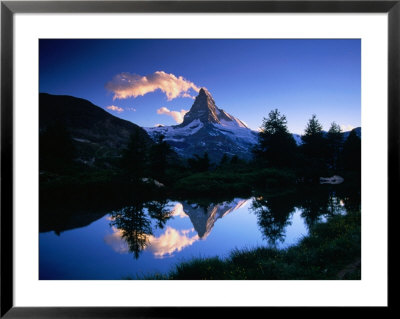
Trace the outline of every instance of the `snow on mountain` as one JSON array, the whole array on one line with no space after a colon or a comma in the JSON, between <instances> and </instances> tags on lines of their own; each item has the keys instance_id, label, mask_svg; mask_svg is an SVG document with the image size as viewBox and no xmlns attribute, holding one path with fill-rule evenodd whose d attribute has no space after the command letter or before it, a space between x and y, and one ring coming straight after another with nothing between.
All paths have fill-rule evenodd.
<instances>
[{"instance_id":1,"label":"snow on mountain","mask_svg":"<svg viewBox=\"0 0 400 319\"><path fill-rule=\"evenodd\" d=\"M183 127L175 126L159 126L151 128L144 128L151 137L155 138L161 134L165 136L165 140L173 140L177 138L181 139L187 136L192 135L196 133L204 126L198 118L188 125Z\"/></svg>"},{"instance_id":2,"label":"snow on mountain","mask_svg":"<svg viewBox=\"0 0 400 319\"><path fill-rule=\"evenodd\" d=\"M358 137L361 138L361 127L358 127L353 129ZM343 135L344 140L346 140L348 137L351 131L347 131L342 133Z\"/></svg>"},{"instance_id":3,"label":"snow on mountain","mask_svg":"<svg viewBox=\"0 0 400 319\"><path fill-rule=\"evenodd\" d=\"M145 129L150 136L155 140L161 134L165 136L165 141L169 143L179 155L186 157L190 157L196 154L202 156L206 151L211 159L216 162L220 160L225 152L229 156L237 155L241 158L247 159L251 159L251 149L258 140L258 133L249 129L245 123L217 107L213 98L208 90L201 88L189 112L185 114L183 122L181 124L173 126L161 126Z\"/></svg>"},{"instance_id":4,"label":"snow on mountain","mask_svg":"<svg viewBox=\"0 0 400 319\"><path fill-rule=\"evenodd\" d=\"M224 154L231 156L237 155L240 158L248 160L252 157L252 148L258 141L258 132L250 129L245 123L221 109L217 107L213 97L207 89L201 88L189 112L185 114L182 124L171 126L161 126L150 128L144 128L150 136L156 141L159 135L164 135L165 139L179 155L186 158L191 157L196 154L202 156L206 151L212 161L218 162ZM301 134L292 134L298 146L302 144ZM361 128L355 128L357 135L361 137ZM348 137L349 132L343 132L344 139Z\"/></svg>"},{"instance_id":5,"label":"snow on mountain","mask_svg":"<svg viewBox=\"0 0 400 319\"><path fill-rule=\"evenodd\" d=\"M301 137L301 135L293 133L292 134L293 138L294 138L297 145L298 146L302 144L303 144Z\"/></svg>"}]
</instances>

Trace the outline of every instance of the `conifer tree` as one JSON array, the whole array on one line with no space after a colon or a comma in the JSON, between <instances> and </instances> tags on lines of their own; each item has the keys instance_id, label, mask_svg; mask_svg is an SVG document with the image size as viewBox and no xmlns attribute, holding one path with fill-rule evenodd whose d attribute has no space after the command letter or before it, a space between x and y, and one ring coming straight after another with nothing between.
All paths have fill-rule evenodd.
<instances>
[{"instance_id":1,"label":"conifer tree","mask_svg":"<svg viewBox=\"0 0 400 319\"><path fill-rule=\"evenodd\" d=\"M304 156L308 173L314 176L324 173L326 168L327 148L327 144L323 134L322 127L314 113L311 118L308 122L305 131L304 135L302 135L302 142L301 149Z\"/></svg>"},{"instance_id":2,"label":"conifer tree","mask_svg":"<svg viewBox=\"0 0 400 319\"><path fill-rule=\"evenodd\" d=\"M137 179L145 175L145 171L147 159L147 151L148 151L146 142L144 139L143 135L136 131L130 135L129 141L127 147L123 150L122 155L121 164L122 168L128 176L132 179Z\"/></svg>"},{"instance_id":3,"label":"conifer tree","mask_svg":"<svg viewBox=\"0 0 400 319\"><path fill-rule=\"evenodd\" d=\"M359 172L361 172L361 139L357 135L354 129L353 129L346 140L343 145L342 158L343 165L344 169Z\"/></svg>"},{"instance_id":4,"label":"conifer tree","mask_svg":"<svg viewBox=\"0 0 400 319\"><path fill-rule=\"evenodd\" d=\"M285 116L281 114L276 108L269 113L268 118L264 118L259 135L259 141L254 150L255 157L265 165L277 167L289 167L293 165L295 157L297 145L293 137L289 132L287 126L287 121Z\"/></svg>"},{"instance_id":5,"label":"conifer tree","mask_svg":"<svg viewBox=\"0 0 400 319\"><path fill-rule=\"evenodd\" d=\"M339 165L339 157L341 150L343 142L342 141L343 137L342 136L342 131L339 125L334 122L333 122L327 134L327 153L328 159L327 157L328 164L333 170L337 170Z\"/></svg>"},{"instance_id":6,"label":"conifer tree","mask_svg":"<svg viewBox=\"0 0 400 319\"><path fill-rule=\"evenodd\" d=\"M158 142L151 146L149 152L149 172L150 176L151 176L157 180L163 181L165 177L166 168L167 168L168 157L171 152L171 148L169 144L164 140L165 136L161 134L158 138Z\"/></svg>"}]
</instances>

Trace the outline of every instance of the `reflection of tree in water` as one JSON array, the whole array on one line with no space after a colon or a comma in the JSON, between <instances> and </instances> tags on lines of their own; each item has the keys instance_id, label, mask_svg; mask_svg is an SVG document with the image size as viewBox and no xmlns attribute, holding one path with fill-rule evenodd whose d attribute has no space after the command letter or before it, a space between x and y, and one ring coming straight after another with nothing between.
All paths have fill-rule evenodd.
<instances>
[{"instance_id":1,"label":"reflection of tree in water","mask_svg":"<svg viewBox=\"0 0 400 319\"><path fill-rule=\"evenodd\" d=\"M172 211L170 207L166 207L168 201L164 199L165 200L155 201L151 201L146 203L145 206L147 209L150 217L154 219L156 222L156 226L161 229L163 229L167 221L173 216Z\"/></svg>"},{"instance_id":2,"label":"reflection of tree in water","mask_svg":"<svg viewBox=\"0 0 400 319\"><path fill-rule=\"evenodd\" d=\"M344 213L346 210L344 207L344 201L340 198L338 196L335 191L333 191L329 193L329 195L327 203L327 210L326 214L329 216L333 216Z\"/></svg>"},{"instance_id":3,"label":"reflection of tree in water","mask_svg":"<svg viewBox=\"0 0 400 319\"><path fill-rule=\"evenodd\" d=\"M299 197L299 206L302 211L301 215L304 219L306 224L309 228L316 223L321 221L322 216L326 215L328 211L329 193L315 189L313 190L309 190L303 193L301 197Z\"/></svg>"},{"instance_id":4,"label":"reflection of tree in water","mask_svg":"<svg viewBox=\"0 0 400 319\"><path fill-rule=\"evenodd\" d=\"M144 207L143 203L135 203L134 205L128 206L118 211L112 213L112 218L111 225L121 230L122 237L128 245L129 251L133 253L136 259L138 258L141 251L147 246L148 242L148 236L152 234L151 222L150 220L144 211Z\"/></svg>"},{"instance_id":5,"label":"reflection of tree in water","mask_svg":"<svg viewBox=\"0 0 400 319\"><path fill-rule=\"evenodd\" d=\"M348 211L356 211L360 210L361 206L361 187L359 184L358 187L339 187L337 191L338 197L340 197L344 204L344 205Z\"/></svg>"},{"instance_id":6,"label":"reflection of tree in water","mask_svg":"<svg viewBox=\"0 0 400 319\"><path fill-rule=\"evenodd\" d=\"M323 217L327 217L341 214L347 211L352 211L360 209L360 189L353 187L342 188L340 187L333 187L317 186L315 187L303 187L299 188L294 192L274 196L268 195L264 195L254 199L251 208L257 216L259 225L264 237L271 245L275 245L279 241L283 242L285 239L285 228L291 224L289 219L295 208L301 209L301 216L304 220L308 228L321 221Z\"/></svg>"},{"instance_id":7,"label":"reflection of tree in water","mask_svg":"<svg viewBox=\"0 0 400 319\"><path fill-rule=\"evenodd\" d=\"M110 224L120 230L122 235L122 239L125 240L129 247L129 251L133 253L136 260L139 256L140 252L147 248L149 236L153 234L151 219L155 220L158 228L163 228L167 220L172 216L171 211L165 208L167 201L153 201L145 203L141 202L137 202L118 211L112 212L112 220ZM148 214L145 212L147 208Z\"/></svg>"},{"instance_id":8,"label":"reflection of tree in water","mask_svg":"<svg viewBox=\"0 0 400 319\"><path fill-rule=\"evenodd\" d=\"M356 195L357 191L353 189L343 189L339 187L332 188L323 186L325 187L306 188L301 191L301 195L298 202L298 207L302 209L302 213L301 215L305 220L308 227L309 228L316 223L321 221L323 217L328 217L340 214L346 211L357 209L359 209L359 202ZM350 195L352 190L355 194ZM359 195L358 199L360 199Z\"/></svg>"},{"instance_id":9,"label":"reflection of tree in water","mask_svg":"<svg viewBox=\"0 0 400 319\"><path fill-rule=\"evenodd\" d=\"M258 222L265 239L272 245L276 245L278 241L283 242L285 238L285 228L290 225L289 218L294 209L294 204L292 196L282 195L284 196L264 196L256 198L253 200L251 208L257 216Z\"/></svg>"}]
</instances>

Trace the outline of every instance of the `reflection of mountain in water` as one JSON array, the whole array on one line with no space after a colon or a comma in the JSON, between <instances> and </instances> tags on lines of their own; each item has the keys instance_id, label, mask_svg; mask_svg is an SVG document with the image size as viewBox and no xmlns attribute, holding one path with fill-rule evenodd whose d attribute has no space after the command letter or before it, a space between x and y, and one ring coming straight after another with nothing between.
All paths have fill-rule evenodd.
<instances>
[{"instance_id":1,"label":"reflection of mountain in water","mask_svg":"<svg viewBox=\"0 0 400 319\"><path fill-rule=\"evenodd\" d=\"M193 244L200 239L205 239L211 231L217 219L221 218L233 211L243 206L249 200L235 199L235 200L218 204L211 204L207 207L201 206L199 204L177 203L169 214L183 218L189 216L194 228L190 229L175 229L171 226L167 226L164 232L159 236L155 236L149 228L144 232L133 232L132 223L138 224L138 219L136 215L132 218L132 214L127 214L130 212L139 212L129 207L117 212L114 212L110 219L112 227L112 233L108 234L104 237L104 241L111 246L113 250L119 253L124 253L133 252L137 258L142 250L150 250L156 258L170 257L174 254ZM138 242L138 233L144 244L140 247L133 247L132 242ZM147 214L140 216L148 218ZM143 209L138 211L144 213Z\"/></svg>"},{"instance_id":2,"label":"reflection of mountain in water","mask_svg":"<svg viewBox=\"0 0 400 319\"><path fill-rule=\"evenodd\" d=\"M221 218L225 216L231 212L243 206L249 199L235 199L230 202L223 202L219 204L212 204L207 207L201 206L197 204L189 204L185 202L182 204L184 212L188 215L199 237L203 239L207 237L211 231L216 221Z\"/></svg>"}]
</instances>

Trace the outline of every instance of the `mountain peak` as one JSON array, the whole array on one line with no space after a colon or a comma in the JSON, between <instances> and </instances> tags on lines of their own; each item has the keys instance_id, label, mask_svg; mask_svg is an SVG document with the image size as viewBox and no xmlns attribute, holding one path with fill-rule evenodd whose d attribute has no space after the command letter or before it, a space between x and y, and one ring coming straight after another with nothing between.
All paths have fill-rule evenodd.
<instances>
[{"instance_id":1,"label":"mountain peak","mask_svg":"<svg viewBox=\"0 0 400 319\"><path fill-rule=\"evenodd\" d=\"M248 128L247 125L238 119L222 110L217 107L213 98L210 92L206 88L202 87L199 91L199 93L194 102L190 110L185 114L183 123L180 124L179 127L183 127L198 119L204 124L219 124L225 126L230 126L237 127Z\"/></svg>"},{"instance_id":2,"label":"mountain peak","mask_svg":"<svg viewBox=\"0 0 400 319\"><path fill-rule=\"evenodd\" d=\"M211 93L204 87L203 87L201 88L200 88L198 96L207 96L205 97L210 98L212 99Z\"/></svg>"},{"instance_id":3,"label":"mountain peak","mask_svg":"<svg viewBox=\"0 0 400 319\"><path fill-rule=\"evenodd\" d=\"M202 87L201 87L199 91L199 95L202 94L206 94L207 91L209 93L206 88Z\"/></svg>"},{"instance_id":4,"label":"mountain peak","mask_svg":"<svg viewBox=\"0 0 400 319\"><path fill-rule=\"evenodd\" d=\"M219 123L218 114L220 113L210 92L205 88L201 88L198 95L195 100L189 112L185 114L183 123L180 125L185 126L190 123L194 120L198 119L204 123Z\"/></svg>"},{"instance_id":5,"label":"mountain peak","mask_svg":"<svg viewBox=\"0 0 400 319\"><path fill-rule=\"evenodd\" d=\"M198 96L196 97L194 105L192 107L195 105L197 100L199 100L200 104L205 107L217 108L216 107L216 106L213 98L211 94L206 88L202 87L203 88L200 88Z\"/></svg>"}]
</instances>

